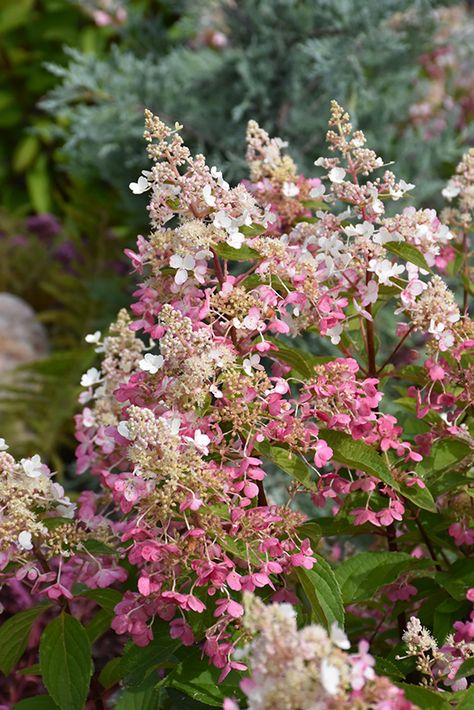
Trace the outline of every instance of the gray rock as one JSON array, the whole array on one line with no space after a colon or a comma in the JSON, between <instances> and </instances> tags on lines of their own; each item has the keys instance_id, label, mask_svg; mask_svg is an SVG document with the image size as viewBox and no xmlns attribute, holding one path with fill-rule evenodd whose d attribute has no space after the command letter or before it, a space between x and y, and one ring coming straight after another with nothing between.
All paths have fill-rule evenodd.
<instances>
[{"instance_id":1,"label":"gray rock","mask_svg":"<svg viewBox=\"0 0 474 710\"><path fill-rule=\"evenodd\" d=\"M12 294L3 292L0 296L0 374L14 368L45 356L49 350L48 340L46 332L30 305L20 298Z\"/></svg>"}]
</instances>

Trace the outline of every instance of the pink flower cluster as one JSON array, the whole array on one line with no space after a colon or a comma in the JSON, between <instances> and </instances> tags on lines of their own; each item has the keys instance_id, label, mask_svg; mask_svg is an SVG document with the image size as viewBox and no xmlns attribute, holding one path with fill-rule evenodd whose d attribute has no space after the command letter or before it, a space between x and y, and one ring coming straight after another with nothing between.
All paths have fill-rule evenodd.
<instances>
[{"instance_id":1,"label":"pink flower cluster","mask_svg":"<svg viewBox=\"0 0 474 710\"><path fill-rule=\"evenodd\" d=\"M292 160L282 153L283 144L250 122L248 136L251 181L231 188L217 168L207 166L203 156L192 157L178 132L147 111L145 136L153 165L130 186L134 193L150 192L151 235L138 237L137 252L126 251L140 280L129 315L122 311L104 339L99 332L88 337L104 360L82 376L84 412L77 416L78 472L89 470L99 477L102 489L97 501L87 492L80 499L80 518L99 529L104 511L115 512L114 534L137 575L137 583L117 606L112 628L143 646L151 640L154 617L169 621L171 635L187 646L201 640L203 650L224 675L243 664L231 656L242 635L242 592L261 590L277 601L294 601L294 568L311 569L316 561L299 512L270 500L265 486L271 461L290 472L295 459L308 473L292 483L292 492L308 492L317 508L328 507L334 515L344 506L356 525L370 524L376 531L405 522L408 500L427 487L417 466L435 442L449 435L466 437L459 416L471 374L461 374L459 365L472 340L472 325L440 277L428 274L452 236L433 211L407 209L396 217L385 217L385 201L399 199L413 188L386 169L379 178L371 176L384 162L366 147L362 131L353 131L347 114L333 102L328 139L333 156L315 161L326 173L321 180L299 176ZM419 332L429 342L430 354L423 369L428 384L413 387L420 417L424 408L444 414L431 432L409 441L396 417L384 410L383 385L395 352L380 364L373 329L378 306L393 298L408 321L401 324L398 350L410 333ZM363 463L352 465L335 451L328 432L377 450L387 473L381 477ZM292 347L290 339L310 335L326 340L326 346L340 349L340 357L319 357ZM427 268L397 261L414 250ZM113 580L113 571L98 577ZM459 356L447 359L447 348ZM394 588L392 598L402 598Z\"/></svg>"}]
</instances>

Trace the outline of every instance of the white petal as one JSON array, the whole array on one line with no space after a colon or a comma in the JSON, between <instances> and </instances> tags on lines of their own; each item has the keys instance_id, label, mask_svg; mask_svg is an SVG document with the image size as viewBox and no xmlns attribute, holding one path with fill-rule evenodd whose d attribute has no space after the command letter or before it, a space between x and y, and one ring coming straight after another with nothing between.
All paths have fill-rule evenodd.
<instances>
[{"instance_id":1,"label":"white petal","mask_svg":"<svg viewBox=\"0 0 474 710\"><path fill-rule=\"evenodd\" d=\"M183 259L180 255L175 254L173 255L172 255L169 261L169 265L173 268L178 269L182 267L183 263Z\"/></svg>"},{"instance_id":2,"label":"white petal","mask_svg":"<svg viewBox=\"0 0 474 710\"><path fill-rule=\"evenodd\" d=\"M282 189L283 195L288 198L297 196L299 193L299 188L295 183L287 181L286 180L283 184Z\"/></svg>"},{"instance_id":3,"label":"white petal","mask_svg":"<svg viewBox=\"0 0 474 710\"><path fill-rule=\"evenodd\" d=\"M175 275L174 279L176 284L179 285L183 284L187 281L188 277L188 272L184 269L178 269L178 270Z\"/></svg>"},{"instance_id":4,"label":"white petal","mask_svg":"<svg viewBox=\"0 0 474 710\"><path fill-rule=\"evenodd\" d=\"M339 183L343 182L346 172L343 168L338 167L334 167L329 171L328 176L330 181L334 183Z\"/></svg>"},{"instance_id":5,"label":"white petal","mask_svg":"<svg viewBox=\"0 0 474 710\"><path fill-rule=\"evenodd\" d=\"M315 198L322 197L320 196L324 195L326 189L324 185L320 185L313 188L312 188L309 194L310 198L314 199Z\"/></svg>"},{"instance_id":6,"label":"white petal","mask_svg":"<svg viewBox=\"0 0 474 710\"><path fill-rule=\"evenodd\" d=\"M133 182L129 184L129 189L135 194L141 194L150 188L148 181L144 176L140 176L137 181L138 182Z\"/></svg>"},{"instance_id":7,"label":"white petal","mask_svg":"<svg viewBox=\"0 0 474 710\"><path fill-rule=\"evenodd\" d=\"M183 260L182 267L187 270L193 270L196 264L195 260L193 256L189 254L187 254L184 258Z\"/></svg>"},{"instance_id":8,"label":"white petal","mask_svg":"<svg viewBox=\"0 0 474 710\"><path fill-rule=\"evenodd\" d=\"M214 207L216 204L216 199L214 195L212 195L211 188L212 187L208 184L204 186L203 190L203 194L204 200L209 206Z\"/></svg>"},{"instance_id":9,"label":"white petal","mask_svg":"<svg viewBox=\"0 0 474 710\"><path fill-rule=\"evenodd\" d=\"M326 659L323 659L321 666L321 683L326 691L330 695L336 695L339 689L340 673L338 669L334 666L329 663Z\"/></svg>"},{"instance_id":10,"label":"white petal","mask_svg":"<svg viewBox=\"0 0 474 710\"><path fill-rule=\"evenodd\" d=\"M350 649L350 642L343 630L339 628L338 623L334 621L331 627L330 637L332 642L340 648L346 650Z\"/></svg>"},{"instance_id":11,"label":"white petal","mask_svg":"<svg viewBox=\"0 0 474 710\"><path fill-rule=\"evenodd\" d=\"M18 546L23 549L26 550L31 550L33 547L31 540L32 538L32 534L26 531L22 531L18 536Z\"/></svg>"},{"instance_id":12,"label":"white petal","mask_svg":"<svg viewBox=\"0 0 474 710\"><path fill-rule=\"evenodd\" d=\"M123 438L130 439L130 432L128 426L128 422L126 421L120 421L117 427L118 434L119 433Z\"/></svg>"}]
</instances>

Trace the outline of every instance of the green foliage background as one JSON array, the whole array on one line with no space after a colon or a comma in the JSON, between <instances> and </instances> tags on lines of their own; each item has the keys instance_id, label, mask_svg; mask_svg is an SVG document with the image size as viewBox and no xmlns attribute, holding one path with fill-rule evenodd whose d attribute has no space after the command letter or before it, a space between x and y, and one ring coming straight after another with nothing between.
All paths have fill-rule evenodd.
<instances>
[{"instance_id":1,"label":"green foliage background","mask_svg":"<svg viewBox=\"0 0 474 710\"><path fill-rule=\"evenodd\" d=\"M254 118L270 133L289 141L292 154L303 170L310 171L323 146L330 99L335 98L350 111L356 125L364 128L371 146L381 152L386 161L396 159L400 176L418 183L417 200L433 198L463 150L457 132L449 124L436 141L425 142L422 132L408 125L409 109L417 96L417 83L420 78L419 56L433 45L433 35L437 27L436 7L451 4L425 0L251 0L210 2L184 4L184 13L201 6L201 27L195 22L198 41L191 41L184 31L179 43L145 45L134 36L112 48L99 62L90 54L74 51L66 68L50 67L61 81L41 104L56 118L59 133L65 140L63 153L70 173L100 179L118 191L125 204L131 204L127 184L143 169L142 114L145 105L169 122L177 120L185 125L184 136L195 152L202 152L214 163L224 167L228 177L234 181L246 176L243 152L247 119ZM224 47L203 39L202 25L225 34ZM190 31L191 20L177 25ZM141 207L135 199L134 208L138 215Z\"/></svg>"}]
</instances>

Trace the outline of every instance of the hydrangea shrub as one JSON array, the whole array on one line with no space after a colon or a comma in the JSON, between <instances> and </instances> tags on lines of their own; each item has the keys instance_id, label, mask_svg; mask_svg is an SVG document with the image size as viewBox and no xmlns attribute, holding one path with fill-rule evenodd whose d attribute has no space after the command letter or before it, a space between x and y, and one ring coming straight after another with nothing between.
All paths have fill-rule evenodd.
<instances>
[{"instance_id":1,"label":"hydrangea shrub","mask_svg":"<svg viewBox=\"0 0 474 710\"><path fill-rule=\"evenodd\" d=\"M219 170L188 150L176 124L172 129L147 110L145 136L152 165L129 186L133 193L149 193L150 236L138 236L136 252L127 251L139 281L129 313L123 309L107 333L87 336L102 360L82 375L81 413L76 416L77 470L94 482L71 503L38 457L15 462L2 441L2 572L7 620L0 629L0 668L17 682L4 684L5 707L36 692L60 710L100 707L297 709L328 708L469 708L474 696L469 684L474 665L473 475L473 325L470 316L470 237L474 207L474 152L468 152L443 192L450 205L443 213L401 206L415 187L398 178L371 149L340 106L333 101L327 136L328 156L316 159L317 177L302 176L281 142L250 121L247 132L249 179L232 189ZM279 500L272 485L279 472L288 478L287 496ZM382 318L393 325L390 342L380 340Z\"/></svg>"}]
</instances>

